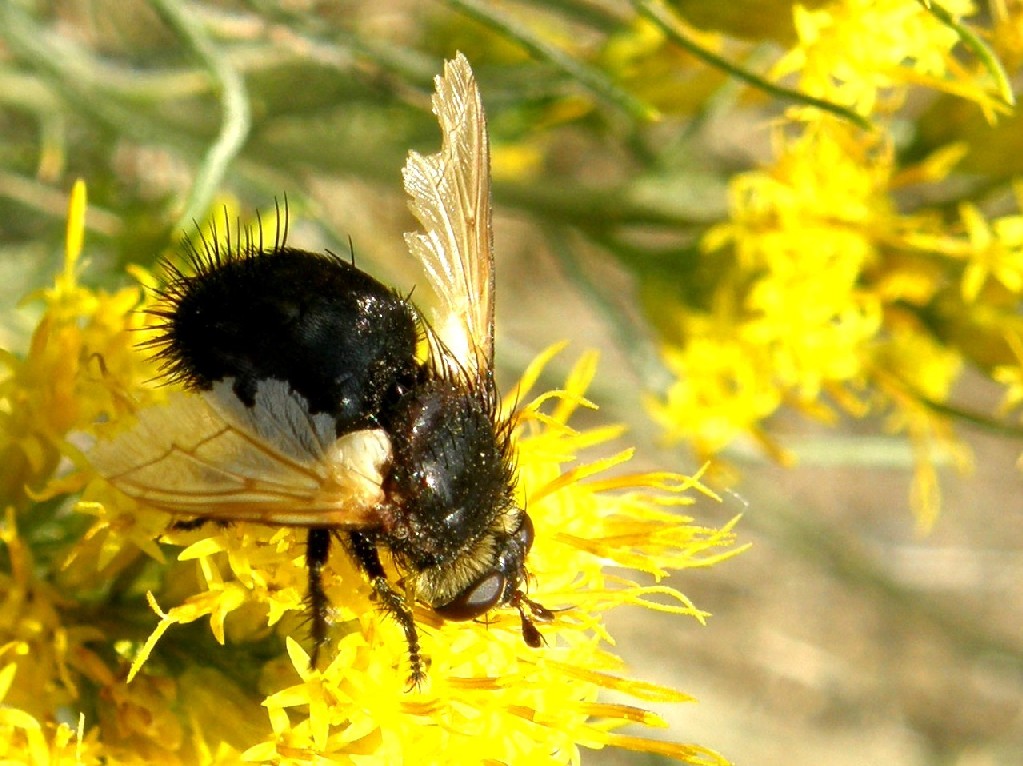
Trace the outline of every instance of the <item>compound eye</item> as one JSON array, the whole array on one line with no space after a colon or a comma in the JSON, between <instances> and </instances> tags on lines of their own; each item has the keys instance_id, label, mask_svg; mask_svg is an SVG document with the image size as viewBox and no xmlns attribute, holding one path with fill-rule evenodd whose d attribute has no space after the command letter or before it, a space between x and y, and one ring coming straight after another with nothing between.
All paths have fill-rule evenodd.
<instances>
[{"instance_id":1,"label":"compound eye","mask_svg":"<svg viewBox=\"0 0 1023 766\"><path fill-rule=\"evenodd\" d=\"M433 608L437 613L446 619L457 621L471 620L481 616L498 605L505 589L506 583L504 575L496 571L492 571L483 576L446 605Z\"/></svg>"}]
</instances>

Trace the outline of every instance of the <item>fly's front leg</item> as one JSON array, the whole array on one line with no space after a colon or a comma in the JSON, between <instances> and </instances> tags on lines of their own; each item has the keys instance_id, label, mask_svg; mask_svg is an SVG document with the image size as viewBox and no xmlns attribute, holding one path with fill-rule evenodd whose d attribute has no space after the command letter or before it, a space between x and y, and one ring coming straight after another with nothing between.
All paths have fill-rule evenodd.
<instances>
[{"instance_id":1,"label":"fly's front leg","mask_svg":"<svg viewBox=\"0 0 1023 766\"><path fill-rule=\"evenodd\" d=\"M349 537L353 555L362 570L366 575L378 599L385 610L395 618L403 630L408 647L410 666L409 687L419 687L425 679L424 663L419 642L417 629L411 607L400 593L396 591L386 577L376 546L371 538L361 533L351 533Z\"/></svg>"}]
</instances>

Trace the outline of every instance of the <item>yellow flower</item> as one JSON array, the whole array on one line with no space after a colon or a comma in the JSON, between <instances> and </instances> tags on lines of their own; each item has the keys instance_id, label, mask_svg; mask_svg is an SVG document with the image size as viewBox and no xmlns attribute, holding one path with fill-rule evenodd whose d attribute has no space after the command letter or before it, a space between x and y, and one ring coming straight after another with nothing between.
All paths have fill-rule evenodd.
<instances>
[{"instance_id":1,"label":"yellow flower","mask_svg":"<svg viewBox=\"0 0 1023 766\"><path fill-rule=\"evenodd\" d=\"M818 9L795 5L792 12L799 41L776 65L774 75L779 77L798 72L802 89L810 94L852 107L862 114L889 111L902 104L907 84L924 83L934 88L962 94L969 93L986 102L989 97L974 84L972 75L964 75L953 59L952 50L960 41L957 33L928 12L921 3L910 0L838 0ZM941 4L952 16L965 16L973 12L973 4L967 0L946 0Z\"/></svg>"},{"instance_id":2,"label":"yellow flower","mask_svg":"<svg viewBox=\"0 0 1023 766\"><path fill-rule=\"evenodd\" d=\"M1018 335L1009 335L1008 342L1014 357L1013 363L997 366L993 372L993 378L1005 388L1001 408L1003 412L1009 412L1023 405L1023 339Z\"/></svg>"},{"instance_id":3,"label":"yellow flower","mask_svg":"<svg viewBox=\"0 0 1023 766\"><path fill-rule=\"evenodd\" d=\"M998 218L991 227L976 207L964 203L960 211L969 243L969 260L964 274L962 287L964 299L968 302L974 302L989 278L993 278L1002 284L1009 291L1017 294L1023 291L1023 214Z\"/></svg>"},{"instance_id":4,"label":"yellow flower","mask_svg":"<svg viewBox=\"0 0 1023 766\"><path fill-rule=\"evenodd\" d=\"M969 452L956 438L948 418L934 412L931 403L945 401L961 370L961 356L955 351L944 347L911 323L900 323L892 328L890 337L873 348L870 366L871 378L877 388L877 410L888 411L887 426L890 431L907 434L914 451L915 467L910 497L917 514L918 525L924 530L929 529L936 519L940 508L940 498L936 467L939 457L949 457L964 470L970 466Z\"/></svg>"},{"instance_id":5,"label":"yellow flower","mask_svg":"<svg viewBox=\"0 0 1023 766\"><path fill-rule=\"evenodd\" d=\"M707 257L714 257L728 245L736 258L733 273L721 280L709 316L683 311L681 344L667 344L663 359L678 378L661 402L652 403L653 416L670 427L669 433L691 439L697 446L715 453L744 431L757 434L758 424L785 402L811 407L825 390L860 384L864 356L882 328L882 302L862 285L862 274L877 261L877 242L891 230L893 217L884 194L888 153L852 142L844 128L826 121L785 146L773 167L737 176L732 185L732 219L710 231L703 242Z\"/></svg>"},{"instance_id":6,"label":"yellow flower","mask_svg":"<svg viewBox=\"0 0 1023 766\"><path fill-rule=\"evenodd\" d=\"M568 424L596 370L595 355L583 355L562 390L536 396L517 413L520 501L528 507L538 534L529 560L531 597L560 612L542 629L547 645L533 650L523 643L515 610L502 610L477 623L443 622L425 608L415 610L429 667L426 685L407 691L407 646L399 628L377 608L361 575L346 555L334 555L325 576L334 614L330 662L310 671L303 624L306 578L303 535L292 529L244 525L166 532L168 518L117 493L80 461L67 433L92 431L98 418L115 419L134 403L154 401L148 363L130 348L128 328L141 325L131 302L87 290L68 277L78 253L73 243L57 289L43 293L48 308L39 326L63 329L80 362L68 367L62 430L49 428L47 437L59 454L77 459L67 476L41 470L34 475L47 499L84 488L78 514L58 514L44 540L20 536L11 511L2 536L12 570L1 575L0 694L7 694L0 729L13 760L176 764L232 760L301 763L330 759L342 762L576 762L580 748L617 747L664 754L693 763L723 763L719 756L698 746L660 742L620 731L626 725L663 726L658 716L625 703L601 699L606 690L641 701L687 701L681 692L628 678L620 660L608 650L602 614L616 606L637 605L703 620L707 616L673 588L656 582L674 569L709 565L733 553L731 527L706 529L679 512L700 484L673 473L623 473L630 449L590 463L579 461L579 451L607 445L621 434L615 426L576 431ZM28 358L18 365L54 359L53 332L37 334ZM525 399L554 348L528 369L514 397ZM8 410L39 395L20 382L3 401ZM33 561L33 545L45 545L46 557ZM82 519L92 526L77 540Z\"/></svg>"},{"instance_id":7,"label":"yellow flower","mask_svg":"<svg viewBox=\"0 0 1023 766\"><path fill-rule=\"evenodd\" d=\"M991 116L997 97L989 79L990 63L964 67L958 52L962 30L951 22L975 11L968 0L944 2L938 10L913 0L837 0L793 9L797 40L773 68L775 77L795 75L803 91L873 118L875 130L868 132L815 108L791 107L774 130L774 156L762 167L731 178L729 220L712 227L702 238L703 268L716 276L698 305L655 304L651 308L664 335L662 360L677 379L649 407L671 439L685 438L703 453L715 453L743 434L754 437L776 458L787 455L762 430L762 422L784 404L820 418L833 420L832 403L859 418L873 411L894 412L888 424L911 439L918 457L913 506L925 526L934 518L938 502L933 455L936 444L951 451L961 464L966 462L942 408L965 358L1009 377L1010 345L1023 331L1018 315L1018 296L1023 290L1023 216L1016 214L990 219L974 203L960 203L958 219L926 204L929 187L943 183L967 149L959 143L938 148L916 164L900 168L894 119L913 88L921 86L971 100ZM914 200L913 212L903 212L904 199Z\"/></svg>"},{"instance_id":8,"label":"yellow flower","mask_svg":"<svg viewBox=\"0 0 1023 766\"><path fill-rule=\"evenodd\" d=\"M65 434L78 424L92 422L102 414L125 410L124 393L152 374L144 360L130 350L139 337L134 332L141 326L140 315L133 313L141 298L138 288L127 288L112 294L95 293L77 284L85 209L85 187L80 181L72 191L64 268L52 288L29 295L25 301L41 300L47 309L32 338L27 354L22 358L0 349L0 365L7 369L0 382L0 463L5 467L0 482L0 502L20 507L26 501L26 492L38 492L55 469Z\"/></svg>"},{"instance_id":9,"label":"yellow flower","mask_svg":"<svg viewBox=\"0 0 1023 766\"><path fill-rule=\"evenodd\" d=\"M719 334L694 330L694 338L684 346L666 346L662 355L669 369L676 377L663 398L650 398L647 403L652 415L665 429L666 435L673 440L689 439L701 455L711 455L721 450L741 435L756 431L759 423L773 413L782 403L780 391L770 380L769 362L762 350L743 343L740 338L731 337L723 331ZM691 328L701 323L701 319L694 317L687 323Z\"/></svg>"}]
</instances>

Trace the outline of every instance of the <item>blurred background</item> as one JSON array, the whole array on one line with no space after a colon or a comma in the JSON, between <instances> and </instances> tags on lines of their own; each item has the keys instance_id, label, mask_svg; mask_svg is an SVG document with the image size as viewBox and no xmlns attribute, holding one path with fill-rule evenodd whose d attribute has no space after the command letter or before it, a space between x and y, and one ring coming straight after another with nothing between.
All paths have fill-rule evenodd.
<instances>
[{"instance_id":1,"label":"blurred background","mask_svg":"<svg viewBox=\"0 0 1023 766\"><path fill-rule=\"evenodd\" d=\"M84 282L109 289L132 283L124 268L174 256L182 233L214 212L248 225L288 196L292 245L354 254L360 266L405 291L416 285L401 235L412 227L399 176L408 149L435 152L439 138L428 100L442 60L461 49L476 70L489 120L493 152L499 376L506 390L535 355L556 341L570 341L543 381L555 388L580 352L600 349L593 422L625 422L642 466L694 473L709 459L707 482L723 499L695 506L696 521L715 527L742 513L737 535L752 548L711 568L687 570L671 583L713 616L707 625L641 610L614 612L610 631L638 676L691 693L697 703L658 709L670 724L663 736L712 748L737 764L1023 764L1023 496L1020 418L1005 404L1020 394L1023 219L1019 219L1020 122L1008 103L1023 50L1023 13L1018 2L950 3L938 13L916 2L597 2L383 2L114 0L0 1L0 346L22 352L38 314L17 301L61 270L68 189L80 177L90 190ZM765 307L763 295L782 271L769 248L795 230L807 236L784 247L805 285L775 301L788 312L836 288L825 278L841 272L855 311L831 308L805 326ZM856 266L815 256L839 251L834 230L855 239ZM840 149L809 157L810 181L794 166L804 143ZM656 762L626 753L586 753L589 763ZM826 330L802 358L787 344ZM841 344L847 355L810 369Z\"/></svg>"}]
</instances>

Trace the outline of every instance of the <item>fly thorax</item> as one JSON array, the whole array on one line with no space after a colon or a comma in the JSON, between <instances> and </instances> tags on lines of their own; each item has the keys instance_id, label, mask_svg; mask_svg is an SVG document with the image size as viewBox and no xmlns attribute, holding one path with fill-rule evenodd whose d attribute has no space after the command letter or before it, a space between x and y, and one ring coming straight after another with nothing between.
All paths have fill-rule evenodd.
<instances>
[{"instance_id":1,"label":"fly thorax","mask_svg":"<svg viewBox=\"0 0 1023 766\"><path fill-rule=\"evenodd\" d=\"M392 462L383 487L394 517L393 536L402 540L398 552L416 570L445 564L484 540L486 534L510 507L512 475L507 446L485 398L470 389L445 380L434 380L420 386L403 398L395 409L387 428L392 440Z\"/></svg>"}]
</instances>

